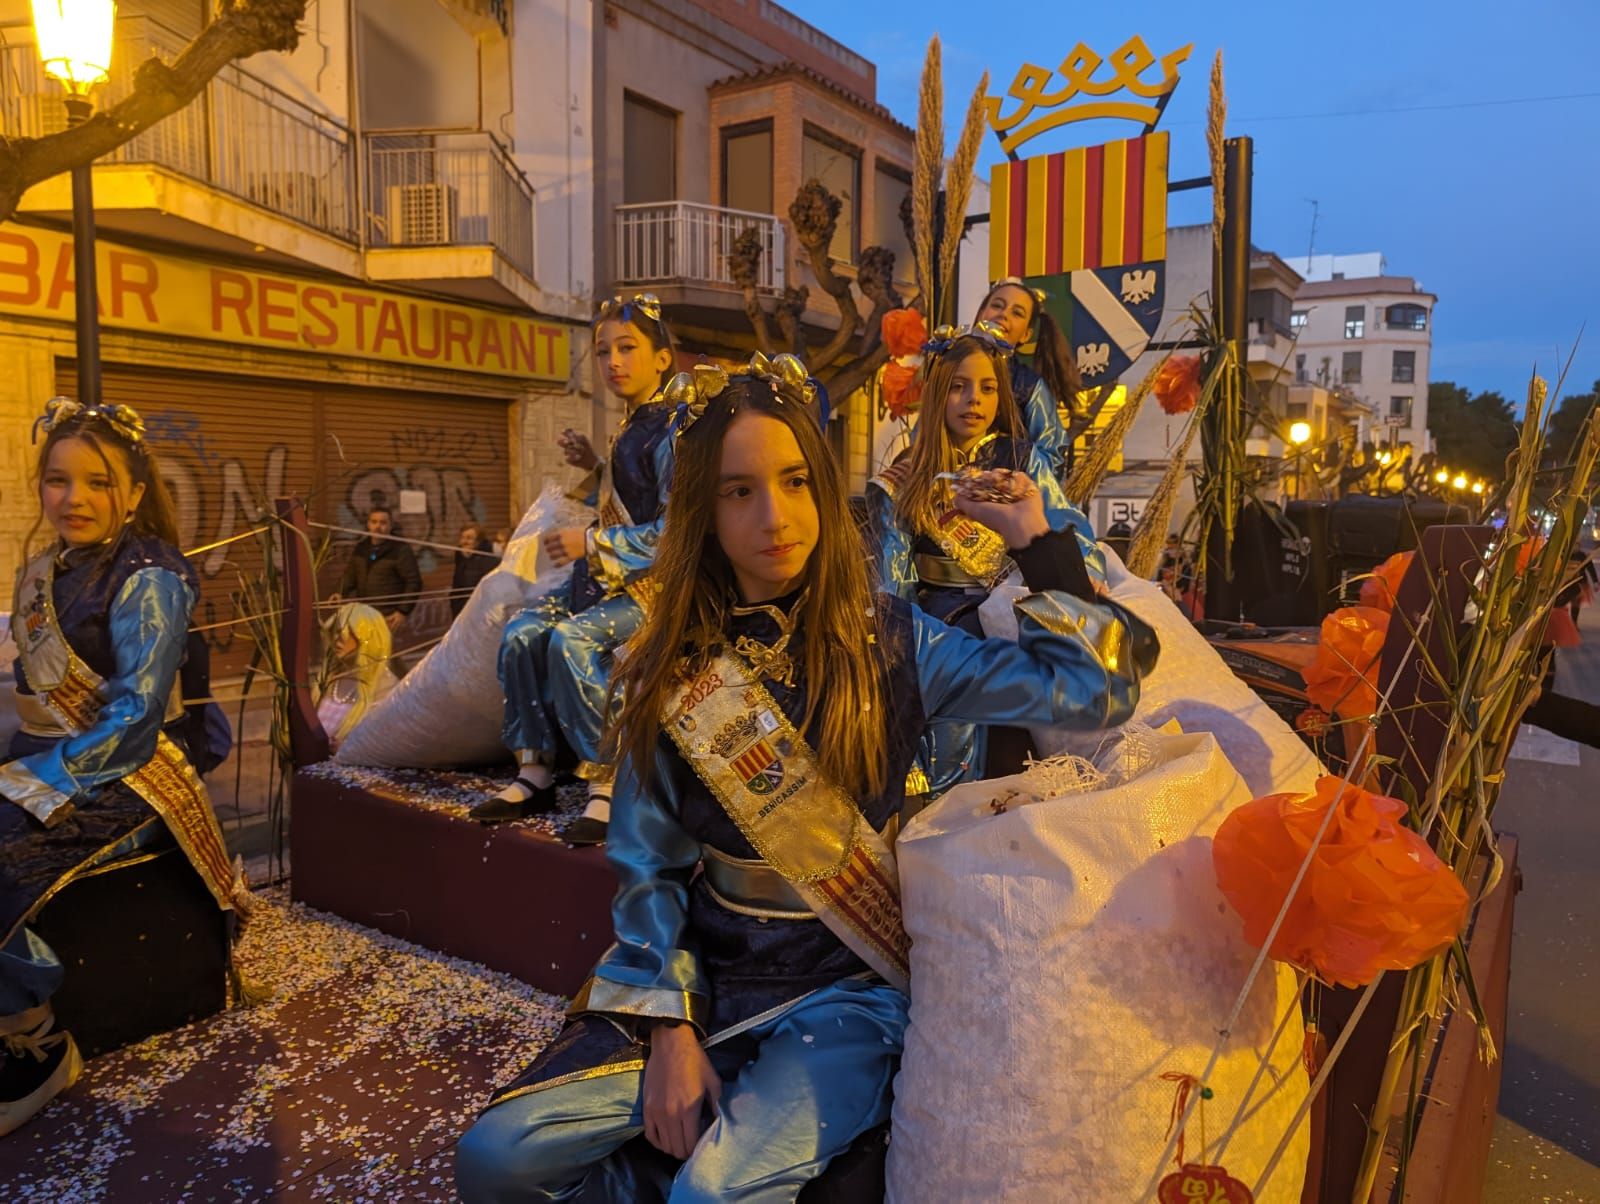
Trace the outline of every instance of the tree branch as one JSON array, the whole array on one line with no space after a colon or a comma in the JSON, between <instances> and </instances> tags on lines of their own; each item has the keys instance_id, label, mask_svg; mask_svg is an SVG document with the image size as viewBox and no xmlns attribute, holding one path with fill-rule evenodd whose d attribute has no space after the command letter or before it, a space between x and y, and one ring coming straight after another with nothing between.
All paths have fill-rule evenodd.
<instances>
[{"instance_id":1,"label":"tree branch","mask_svg":"<svg viewBox=\"0 0 1600 1204\"><path fill-rule=\"evenodd\" d=\"M842 404L843 400L866 382L888 358L888 347L880 342L872 352L853 358L822 380L829 393L833 405Z\"/></svg>"},{"instance_id":2,"label":"tree branch","mask_svg":"<svg viewBox=\"0 0 1600 1204\"><path fill-rule=\"evenodd\" d=\"M153 58L140 65L135 74L133 91L120 102L81 125L39 138L0 140L0 222L13 215L24 192L33 185L95 159L119 147L194 100L214 76L229 63L265 51L292 51L298 44L299 24L305 17L306 0L221 0L219 15L169 65Z\"/></svg>"}]
</instances>

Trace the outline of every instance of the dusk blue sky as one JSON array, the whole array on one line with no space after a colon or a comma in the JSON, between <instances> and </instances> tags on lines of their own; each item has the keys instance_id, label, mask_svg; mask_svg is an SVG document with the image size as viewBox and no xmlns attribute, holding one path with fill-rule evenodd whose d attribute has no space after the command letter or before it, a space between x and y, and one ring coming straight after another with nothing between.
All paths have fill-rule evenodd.
<instances>
[{"instance_id":1,"label":"dusk blue sky","mask_svg":"<svg viewBox=\"0 0 1600 1204\"><path fill-rule=\"evenodd\" d=\"M793 10L877 64L879 99L910 125L915 121L918 76L927 39L938 31L944 47L947 137L952 143L972 88L988 68L991 93L1002 93L1023 61L1054 68L1080 39L1107 56L1133 32L1142 34L1157 57L1189 41L1195 46L1161 126L1173 132L1172 178L1204 174L1206 80L1215 50L1224 50L1230 132L1255 139L1254 243L1285 256L1307 253L1313 197L1321 204L1315 243L1318 254L1382 250L1391 274L1410 275L1438 296L1431 377L1522 399L1532 366L1552 377L1588 321L1568 378L1568 392L1586 392L1600 372L1600 0L1423 0L1327 4L1222 2L961 4L948 0L864 3L859 0L790 0ZM1025 155L1131 136L1130 124L1101 122L1063 126L1028 145ZM1174 195L1173 224L1208 220L1209 192ZM985 168L1003 156L990 133L981 159Z\"/></svg>"}]
</instances>

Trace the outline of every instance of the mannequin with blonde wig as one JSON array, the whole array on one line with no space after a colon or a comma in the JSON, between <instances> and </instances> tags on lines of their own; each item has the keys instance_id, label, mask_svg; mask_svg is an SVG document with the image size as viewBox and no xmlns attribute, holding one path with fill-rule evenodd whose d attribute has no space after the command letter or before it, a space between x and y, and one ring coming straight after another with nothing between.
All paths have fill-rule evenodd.
<instances>
[{"instance_id":1,"label":"mannequin with blonde wig","mask_svg":"<svg viewBox=\"0 0 1600 1204\"><path fill-rule=\"evenodd\" d=\"M318 693L317 713L329 738L331 748L336 750L370 708L390 691L397 682L389 666L392 649L390 629L382 614L371 606L359 603L342 604L329 625L327 647Z\"/></svg>"}]
</instances>

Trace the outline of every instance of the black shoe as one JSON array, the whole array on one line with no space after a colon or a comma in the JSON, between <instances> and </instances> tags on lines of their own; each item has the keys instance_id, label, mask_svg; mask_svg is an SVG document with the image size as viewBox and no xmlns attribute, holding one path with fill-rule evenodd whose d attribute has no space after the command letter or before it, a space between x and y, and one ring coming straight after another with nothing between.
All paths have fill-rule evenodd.
<instances>
[{"instance_id":1,"label":"black shoe","mask_svg":"<svg viewBox=\"0 0 1600 1204\"><path fill-rule=\"evenodd\" d=\"M472 807L468 812L469 818L484 823L496 823L522 819L556 810L557 792L553 786L539 787L526 779L519 777L505 790ZM525 796L519 800L508 796L513 787L520 787Z\"/></svg>"},{"instance_id":2,"label":"black shoe","mask_svg":"<svg viewBox=\"0 0 1600 1204\"><path fill-rule=\"evenodd\" d=\"M73 1084L81 1073L83 1064L78 1050L69 1033L50 1031L54 1018L48 1017L33 1031L6 1035L0 1045L0 1138L20 1127L54 1098Z\"/></svg>"},{"instance_id":3,"label":"black shoe","mask_svg":"<svg viewBox=\"0 0 1600 1204\"><path fill-rule=\"evenodd\" d=\"M606 843L608 826L606 822L587 816L581 816L567 827L562 835L562 839L571 847L584 847L600 845Z\"/></svg>"}]
</instances>

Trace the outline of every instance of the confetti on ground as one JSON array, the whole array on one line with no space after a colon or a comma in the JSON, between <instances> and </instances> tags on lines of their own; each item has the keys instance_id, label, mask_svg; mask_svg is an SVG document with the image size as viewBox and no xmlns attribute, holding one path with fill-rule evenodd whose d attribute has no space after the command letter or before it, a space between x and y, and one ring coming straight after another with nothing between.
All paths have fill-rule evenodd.
<instances>
[{"instance_id":1,"label":"confetti on ground","mask_svg":"<svg viewBox=\"0 0 1600 1204\"><path fill-rule=\"evenodd\" d=\"M0 1174L8 1202L149 1201L453 1201L453 1145L495 1088L523 1069L561 1025L562 1001L481 966L438 954L292 903L276 889L264 892L241 945L244 976L272 992L265 1004L226 1012L91 1060L78 1084L0 1146Z\"/></svg>"},{"instance_id":2,"label":"confetti on ground","mask_svg":"<svg viewBox=\"0 0 1600 1204\"><path fill-rule=\"evenodd\" d=\"M346 765L327 761L300 768L299 772L377 795L462 816L472 807L508 784L514 776L509 765L504 772L480 773L460 770L381 768ZM586 785L580 783L559 787L557 808L549 813L514 822L512 826L525 827L560 839L568 825L581 815L587 800Z\"/></svg>"}]
</instances>

